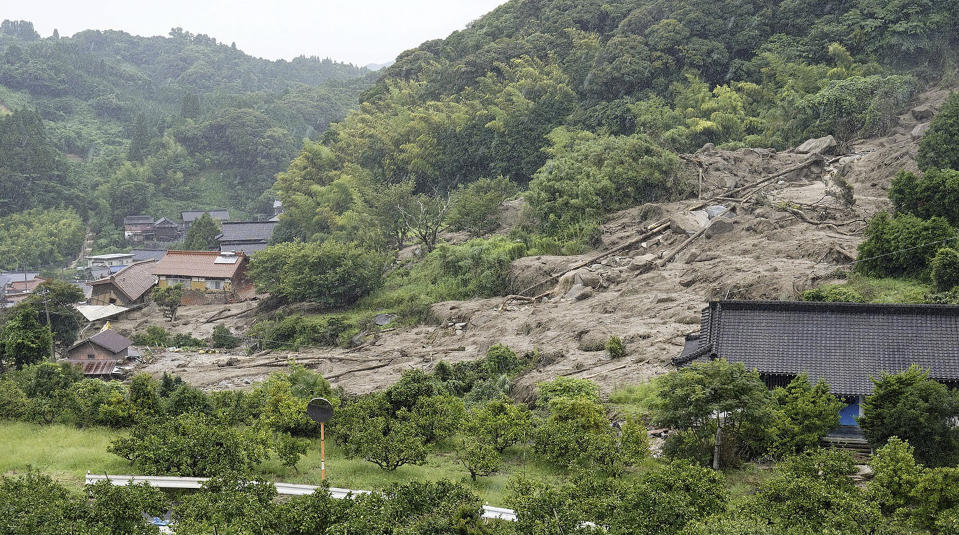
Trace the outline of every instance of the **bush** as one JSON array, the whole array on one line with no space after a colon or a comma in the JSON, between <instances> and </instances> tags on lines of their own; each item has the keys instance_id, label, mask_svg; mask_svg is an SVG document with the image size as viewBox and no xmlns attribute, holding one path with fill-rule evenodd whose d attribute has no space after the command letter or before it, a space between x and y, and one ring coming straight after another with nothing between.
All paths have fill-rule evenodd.
<instances>
[{"instance_id":1,"label":"bush","mask_svg":"<svg viewBox=\"0 0 959 535\"><path fill-rule=\"evenodd\" d=\"M599 388L596 384L589 380L566 377L559 377L551 381L538 384L537 389L537 397L536 401L538 406L548 406L553 399L560 398L570 398L581 397L597 403L600 401Z\"/></svg>"},{"instance_id":2,"label":"bush","mask_svg":"<svg viewBox=\"0 0 959 535\"><path fill-rule=\"evenodd\" d=\"M153 424L141 423L133 428L130 437L115 439L107 450L132 462L145 473L151 475L209 476L227 473L249 474L266 456L269 442L266 436L253 429L242 429L220 425L211 417L201 414L182 414L174 418Z\"/></svg>"},{"instance_id":3,"label":"bush","mask_svg":"<svg viewBox=\"0 0 959 535\"><path fill-rule=\"evenodd\" d=\"M931 276L937 290L943 292L949 291L959 285L959 251L952 248L941 248L936 254L931 263Z\"/></svg>"},{"instance_id":4,"label":"bush","mask_svg":"<svg viewBox=\"0 0 959 535\"><path fill-rule=\"evenodd\" d=\"M842 406L841 402L830 393L828 385L821 380L814 386L810 384L805 374L800 374L784 388L780 387L773 390L772 395L778 407L778 413L773 428L773 437L772 452L781 455L789 455L799 453L817 446L821 438L839 425L839 412Z\"/></svg>"},{"instance_id":5,"label":"bush","mask_svg":"<svg viewBox=\"0 0 959 535\"><path fill-rule=\"evenodd\" d=\"M249 274L259 290L288 301L311 301L330 308L349 306L381 285L386 258L380 254L362 249L356 245L328 241L321 243L306 243L294 242L277 244L257 253L252 259L249 266Z\"/></svg>"},{"instance_id":6,"label":"bush","mask_svg":"<svg viewBox=\"0 0 959 535\"><path fill-rule=\"evenodd\" d=\"M497 344L493 346L487 351L485 359L486 365L490 375L509 374L517 370L522 366L522 362L512 350L506 346Z\"/></svg>"},{"instance_id":7,"label":"bush","mask_svg":"<svg viewBox=\"0 0 959 535\"><path fill-rule=\"evenodd\" d=\"M241 341L239 337L233 335L229 328L223 325L216 325L213 330L210 344L212 347L217 348L233 349L240 345Z\"/></svg>"},{"instance_id":8,"label":"bush","mask_svg":"<svg viewBox=\"0 0 959 535\"><path fill-rule=\"evenodd\" d=\"M626 352L623 342L619 337L611 336L604 347L612 359L618 359L625 356Z\"/></svg>"},{"instance_id":9,"label":"bush","mask_svg":"<svg viewBox=\"0 0 959 535\"><path fill-rule=\"evenodd\" d=\"M925 219L937 216L945 218L953 225L959 225L959 171L951 170L928 169L920 178L911 172L902 171L893 179L889 192L889 197L897 213L909 213L918 217Z\"/></svg>"},{"instance_id":10,"label":"bush","mask_svg":"<svg viewBox=\"0 0 959 535\"><path fill-rule=\"evenodd\" d=\"M871 219L865 231L866 240L858 247L858 257L855 270L860 273L872 276L909 276L918 277L927 276L931 260L939 249L956 239L956 232L945 219L940 217L924 220L910 214L899 214L894 217L885 212L880 212Z\"/></svg>"},{"instance_id":11,"label":"bush","mask_svg":"<svg viewBox=\"0 0 959 535\"><path fill-rule=\"evenodd\" d=\"M132 340L135 344L139 345L157 347L165 347L169 346L169 334L163 327L157 326L149 326L144 333L137 333L132 336Z\"/></svg>"},{"instance_id":12,"label":"bush","mask_svg":"<svg viewBox=\"0 0 959 535\"><path fill-rule=\"evenodd\" d=\"M354 327L336 316L331 316L308 318L298 315L288 315L279 320L262 320L254 324L246 335L252 339L251 346L260 349L290 349L294 350L307 346L335 346L340 344L344 335Z\"/></svg>"},{"instance_id":13,"label":"bush","mask_svg":"<svg viewBox=\"0 0 959 535\"><path fill-rule=\"evenodd\" d=\"M865 436L874 447L878 448L894 436L907 441L915 448L916 459L928 466L950 466L959 461L959 428L954 427L953 422L959 415L959 402L955 393L945 386L929 378L928 373L914 366L898 374L882 373L879 378L873 378L876 390L866 398L863 408L864 415L858 420Z\"/></svg>"},{"instance_id":14,"label":"bush","mask_svg":"<svg viewBox=\"0 0 959 535\"><path fill-rule=\"evenodd\" d=\"M931 123L928 130L920 142L917 158L918 166L923 170L931 168L959 170L959 93L953 92L948 98Z\"/></svg>"},{"instance_id":15,"label":"bush","mask_svg":"<svg viewBox=\"0 0 959 535\"><path fill-rule=\"evenodd\" d=\"M514 242L500 235L486 240L475 239L461 245L441 245L428 256L423 267L431 270L434 275L434 280L450 288L447 299L464 299L474 297L492 297L506 294L510 264L515 260L526 255L526 248L524 244Z\"/></svg>"},{"instance_id":16,"label":"bush","mask_svg":"<svg viewBox=\"0 0 959 535\"><path fill-rule=\"evenodd\" d=\"M501 204L518 193L518 186L508 178L501 176L495 179L482 178L465 186L461 186L454 194L453 203L446 218L450 229L467 231L474 235L480 235L493 231L499 226L498 215L498 210Z\"/></svg>"},{"instance_id":17,"label":"bush","mask_svg":"<svg viewBox=\"0 0 959 535\"><path fill-rule=\"evenodd\" d=\"M185 347L189 348L202 347L206 347L207 343L202 340L195 338L188 334L179 333L170 337L169 344L174 347Z\"/></svg>"},{"instance_id":18,"label":"bush","mask_svg":"<svg viewBox=\"0 0 959 535\"><path fill-rule=\"evenodd\" d=\"M849 302L862 303L866 302L865 297L855 290L843 285L828 285L804 291L801 295L801 300L805 301L824 302Z\"/></svg>"}]
</instances>

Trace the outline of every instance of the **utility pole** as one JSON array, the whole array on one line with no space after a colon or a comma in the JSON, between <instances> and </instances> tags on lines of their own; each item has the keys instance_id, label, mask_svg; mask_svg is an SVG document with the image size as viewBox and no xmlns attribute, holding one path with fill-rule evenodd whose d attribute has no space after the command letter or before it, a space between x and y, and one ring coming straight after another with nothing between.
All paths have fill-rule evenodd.
<instances>
[{"instance_id":1,"label":"utility pole","mask_svg":"<svg viewBox=\"0 0 959 535\"><path fill-rule=\"evenodd\" d=\"M46 325L48 329L52 332L48 301L49 299L49 288L43 288L43 300L46 319ZM56 359L55 355L54 342L54 338L55 337L51 336L49 349L50 353L50 359L53 363Z\"/></svg>"}]
</instances>

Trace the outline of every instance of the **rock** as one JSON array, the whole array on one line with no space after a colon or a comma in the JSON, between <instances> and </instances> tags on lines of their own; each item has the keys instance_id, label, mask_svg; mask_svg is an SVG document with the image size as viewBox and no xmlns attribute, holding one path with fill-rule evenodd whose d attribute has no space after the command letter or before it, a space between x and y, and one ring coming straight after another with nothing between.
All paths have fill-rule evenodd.
<instances>
[{"instance_id":1,"label":"rock","mask_svg":"<svg viewBox=\"0 0 959 535\"><path fill-rule=\"evenodd\" d=\"M712 143L706 143L698 152L702 153L705 152L711 152L715 150L715 145Z\"/></svg>"},{"instance_id":2,"label":"rock","mask_svg":"<svg viewBox=\"0 0 959 535\"><path fill-rule=\"evenodd\" d=\"M730 232L734 229L734 224L730 221L723 219L718 219L706 230L705 235L708 238Z\"/></svg>"},{"instance_id":3,"label":"rock","mask_svg":"<svg viewBox=\"0 0 959 535\"><path fill-rule=\"evenodd\" d=\"M230 357L224 362L224 366L236 366L238 363L238 359L235 357Z\"/></svg>"},{"instance_id":4,"label":"rock","mask_svg":"<svg viewBox=\"0 0 959 535\"><path fill-rule=\"evenodd\" d=\"M594 329L587 332L581 336L578 346L581 351L591 352L594 351L601 351L605 349L605 345L609 338L608 334L598 329Z\"/></svg>"},{"instance_id":5,"label":"rock","mask_svg":"<svg viewBox=\"0 0 959 535\"><path fill-rule=\"evenodd\" d=\"M581 300L586 299L592 296L593 292L591 288L584 286L580 284L574 284L570 289L564 296L565 299L574 300Z\"/></svg>"},{"instance_id":6,"label":"rock","mask_svg":"<svg viewBox=\"0 0 959 535\"><path fill-rule=\"evenodd\" d=\"M362 344L367 340L370 335L368 331L365 330L358 333L351 338L350 342L350 346L354 347L358 346Z\"/></svg>"},{"instance_id":7,"label":"rock","mask_svg":"<svg viewBox=\"0 0 959 535\"><path fill-rule=\"evenodd\" d=\"M699 281L699 277L695 273L686 276L680 279L679 282L680 286L687 288L693 285Z\"/></svg>"},{"instance_id":8,"label":"rock","mask_svg":"<svg viewBox=\"0 0 959 535\"><path fill-rule=\"evenodd\" d=\"M670 228L673 232L691 235L700 230L703 226L698 218L691 214L687 213L680 213L670 216L669 220Z\"/></svg>"},{"instance_id":9,"label":"rock","mask_svg":"<svg viewBox=\"0 0 959 535\"><path fill-rule=\"evenodd\" d=\"M918 125L914 127L910 133L911 139L915 141L921 139L929 128L929 123L924 123Z\"/></svg>"},{"instance_id":10,"label":"rock","mask_svg":"<svg viewBox=\"0 0 959 535\"><path fill-rule=\"evenodd\" d=\"M838 144L832 134L824 137L811 139L796 147L795 152L802 154L832 154L838 146Z\"/></svg>"},{"instance_id":11,"label":"rock","mask_svg":"<svg viewBox=\"0 0 959 535\"><path fill-rule=\"evenodd\" d=\"M926 105L922 105L909 110L913 118L919 121L924 121L930 119L934 116L935 112L930 106Z\"/></svg>"},{"instance_id":12,"label":"rock","mask_svg":"<svg viewBox=\"0 0 959 535\"><path fill-rule=\"evenodd\" d=\"M644 254L633 259L629 266L629 269L640 274L646 273L654 269L656 257L651 254Z\"/></svg>"},{"instance_id":13,"label":"rock","mask_svg":"<svg viewBox=\"0 0 959 535\"><path fill-rule=\"evenodd\" d=\"M373 323L378 326L384 326L388 325L394 321L397 316L394 314L385 314L381 313L376 315L373 319Z\"/></svg>"},{"instance_id":14,"label":"rock","mask_svg":"<svg viewBox=\"0 0 959 535\"><path fill-rule=\"evenodd\" d=\"M580 270L575 273L574 278L574 285L580 285L591 288L599 288L602 284L602 279L600 275L591 271Z\"/></svg>"},{"instance_id":15,"label":"rock","mask_svg":"<svg viewBox=\"0 0 959 535\"><path fill-rule=\"evenodd\" d=\"M615 270L607 274L607 278L609 283L613 284L617 284L622 282L626 279L622 272L623 271Z\"/></svg>"}]
</instances>

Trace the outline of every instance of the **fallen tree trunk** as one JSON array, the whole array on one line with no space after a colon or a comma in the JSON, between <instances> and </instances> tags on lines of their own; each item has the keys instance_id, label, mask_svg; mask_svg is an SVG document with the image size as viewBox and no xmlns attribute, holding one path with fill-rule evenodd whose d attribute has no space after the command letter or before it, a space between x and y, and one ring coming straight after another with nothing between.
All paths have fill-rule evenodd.
<instances>
[{"instance_id":1,"label":"fallen tree trunk","mask_svg":"<svg viewBox=\"0 0 959 535\"><path fill-rule=\"evenodd\" d=\"M770 176L749 184L723 192L694 206L689 209L691 211L699 210L723 198L734 198L736 194L747 189L759 186L780 177L823 161L821 157L819 158L810 158L801 163L774 174Z\"/></svg>"},{"instance_id":2,"label":"fallen tree trunk","mask_svg":"<svg viewBox=\"0 0 959 535\"><path fill-rule=\"evenodd\" d=\"M718 220L729 211L728 207L723 213L716 216L703 228L690 237L681 244L673 251L667 255L660 261L659 266L663 267L671 261L695 240L701 236Z\"/></svg>"}]
</instances>

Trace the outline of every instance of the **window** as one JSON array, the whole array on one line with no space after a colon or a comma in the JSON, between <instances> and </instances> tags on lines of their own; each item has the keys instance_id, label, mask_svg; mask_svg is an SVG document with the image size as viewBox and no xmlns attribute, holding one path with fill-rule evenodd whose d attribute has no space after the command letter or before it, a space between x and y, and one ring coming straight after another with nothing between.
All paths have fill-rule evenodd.
<instances>
[{"instance_id":1,"label":"window","mask_svg":"<svg viewBox=\"0 0 959 535\"><path fill-rule=\"evenodd\" d=\"M87 354L87 358L90 359L95 359L95 354Z\"/></svg>"},{"instance_id":2,"label":"window","mask_svg":"<svg viewBox=\"0 0 959 535\"><path fill-rule=\"evenodd\" d=\"M212 290L223 290L223 280L206 280L206 288Z\"/></svg>"}]
</instances>

